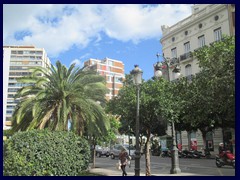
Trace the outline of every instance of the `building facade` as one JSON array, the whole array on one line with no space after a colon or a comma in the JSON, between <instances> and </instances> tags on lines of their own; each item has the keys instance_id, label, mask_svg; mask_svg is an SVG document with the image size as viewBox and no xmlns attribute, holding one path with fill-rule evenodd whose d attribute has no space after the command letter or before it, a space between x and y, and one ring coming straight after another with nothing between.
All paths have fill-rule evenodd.
<instances>
[{"instance_id":1,"label":"building facade","mask_svg":"<svg viewBox=\"0 0 240 180\"><path fill-rule=\"evenodd\" d=\"M17 78L29 75L30 73L28 69L31 67L41 66L42 67L46 67L50 66L50 61L44 49L42 48L37 48L33 46L3 46L3 129L7 129L11 127L11 120L12 114L19 100L18 99L14 99L14 97L18 90L26 84L22 84L18 82L17 83Z\"/></svg>"},{"instance_id":2,"label":"building facade","mask_svg":"<svg viewBox=\"0 0 240 180\"><path fill-rule=\"evenodd\" d=\"M94 59L90 59L84 62L84 67L89 68L87 69L93 70L99 73L99 75L104 76L106 80L106 85L109 90L109 93L106 94L106 99L109 100L111 99L118 94L119 90L123 87L123 80L125 76L124 71L124 65L122 61L112 59L108 58L106 58L102 60Z\"/></svg>"},{"instance_id":3,"label":"building facade","mask_svg":"<svg viewBox=\"0 0 240 180\"><path fill-rule=\"evenodd\" d=\"M191 79L191 75L197 74L201 70L198 65L198 61L191 56L190 55L193 51L210 44L216 41L220 41L223 35L235 35L235 5L231 4L197 4L192 7L192 15L182 20L174 25L170 27L165 25L161 26L162 32L162 37L160 41L162 45L162 50L164 57L168 58L171 63L169 70L170 81L176 79L174 76L175 72L172 72L174 65L179 64L181 69L181 74L185 77ZM194 145L197 145L199 148L204 146L201 134L201 132L178 132L177 137L179 145L185 148L190 148ZM217 151L217 147L220 142L222 142L223 138L222 130L217 128L214 132L209 134L207 143L210 143L205 145ZM235 130L226 130L225 134L226 133L230 133L229 137L231 137L235 146ZM167 133L170 134L170 128ZM167 73L163 71L163 75Z\"/></svg>"}]
</instances>

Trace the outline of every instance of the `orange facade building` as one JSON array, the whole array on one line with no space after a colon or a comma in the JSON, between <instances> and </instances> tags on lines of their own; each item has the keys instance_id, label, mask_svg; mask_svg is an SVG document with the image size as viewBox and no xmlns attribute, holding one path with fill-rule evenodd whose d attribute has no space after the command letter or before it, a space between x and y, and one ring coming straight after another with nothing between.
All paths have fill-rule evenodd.
<instances>
[{"instance_id":1,"label":"orange facade building","mask_svg":"<svg viewBox=\"0 0 240 180\"><path fill-rule=\"evenodd\" d=\"M109 100L113 97L117 95L119 90L122 88L123 84L123 80L125 76L124 71L124 65L122 61L106 58L102 60L94 59L90 58L90 59L84 62L84 67L88 68L88 69L97 71L100 75L105 77L106 79L106 86L109 90L109 92L110 93L106 94L106 99Z\"/></svg>"}]
</instances>

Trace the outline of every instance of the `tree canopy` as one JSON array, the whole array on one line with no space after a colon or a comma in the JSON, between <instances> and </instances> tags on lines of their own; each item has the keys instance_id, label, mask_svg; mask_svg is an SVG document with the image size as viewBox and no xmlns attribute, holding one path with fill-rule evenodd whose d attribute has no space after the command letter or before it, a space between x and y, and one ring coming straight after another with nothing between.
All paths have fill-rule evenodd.
<instances>
[{"instance_id":1,"label":"tree canopy","mask_svg":"<svg viewBox=\"0 0 240 180\"><path fill-rule=\"evenodd\" d=\"M56 63L56 67L52 65L48 68L38 67L31 69L31 75L17 79L19 82L28 83L18 91L16 97L21 99L14 112L12 121L14 131L35 129L36 128L42 129L47 128L54 130L68 130L68 123L71 122L71 130L82 136L84 131L98 135L107 132L107 128L109 127L109 122L103 109L100 104L105 102L105 96L107 89L105 86L105 78L92 71L85 71L77 67L73 64L68 68L63 65L58 61Z\"/></svg>"}]
</instances>

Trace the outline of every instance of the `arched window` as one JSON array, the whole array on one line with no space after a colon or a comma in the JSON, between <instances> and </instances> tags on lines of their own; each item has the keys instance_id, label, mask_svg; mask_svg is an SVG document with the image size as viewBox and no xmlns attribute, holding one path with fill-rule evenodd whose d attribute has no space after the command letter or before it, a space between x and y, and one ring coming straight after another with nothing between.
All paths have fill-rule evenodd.
<instances>
[{"instance_id":1,"label":"arched window","mask_svg":"<svg viewBox=\"0 0 240 180\"><path fill-rule=\"evenodd\" d=\"M190 76L192 73L192 68L190 64L189 64L185 66L185 76Z\"/></svg>"}]
</instances>

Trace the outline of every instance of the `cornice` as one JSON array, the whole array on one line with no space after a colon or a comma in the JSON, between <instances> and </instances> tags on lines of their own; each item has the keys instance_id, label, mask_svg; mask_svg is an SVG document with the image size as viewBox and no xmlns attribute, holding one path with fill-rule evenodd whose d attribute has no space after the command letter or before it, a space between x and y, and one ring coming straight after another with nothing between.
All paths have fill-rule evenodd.
<instances>
[{"instance_id":1,"label":"cornice","mask_svg":"<svg viewBox=\"0 0 240 180\"><path fill-rule=\"evenodd\" d=\"M168 32L165 36L164 34L160 40L161 43L165 40L171 37L175 34L177 34L183 31L184 30L188 29L190 27L194 27L192 26L208 18L214 14L217 14L215 13L220 12L226 8L227 11L227 4L219 4L221 5L217 6L212 10L203 14L202 16L194 18L194 16L197 16L197 13L190 16L186 18L181 21L180 21L174 25L168 28L170 28L170 29L175 26L177 26L177 24L185 21L186 19L191 18L192 20L171 31L172 32ZM205 10L209 7L207 7L202 10L203 11Z\"/></svg>"}]
</instances>

